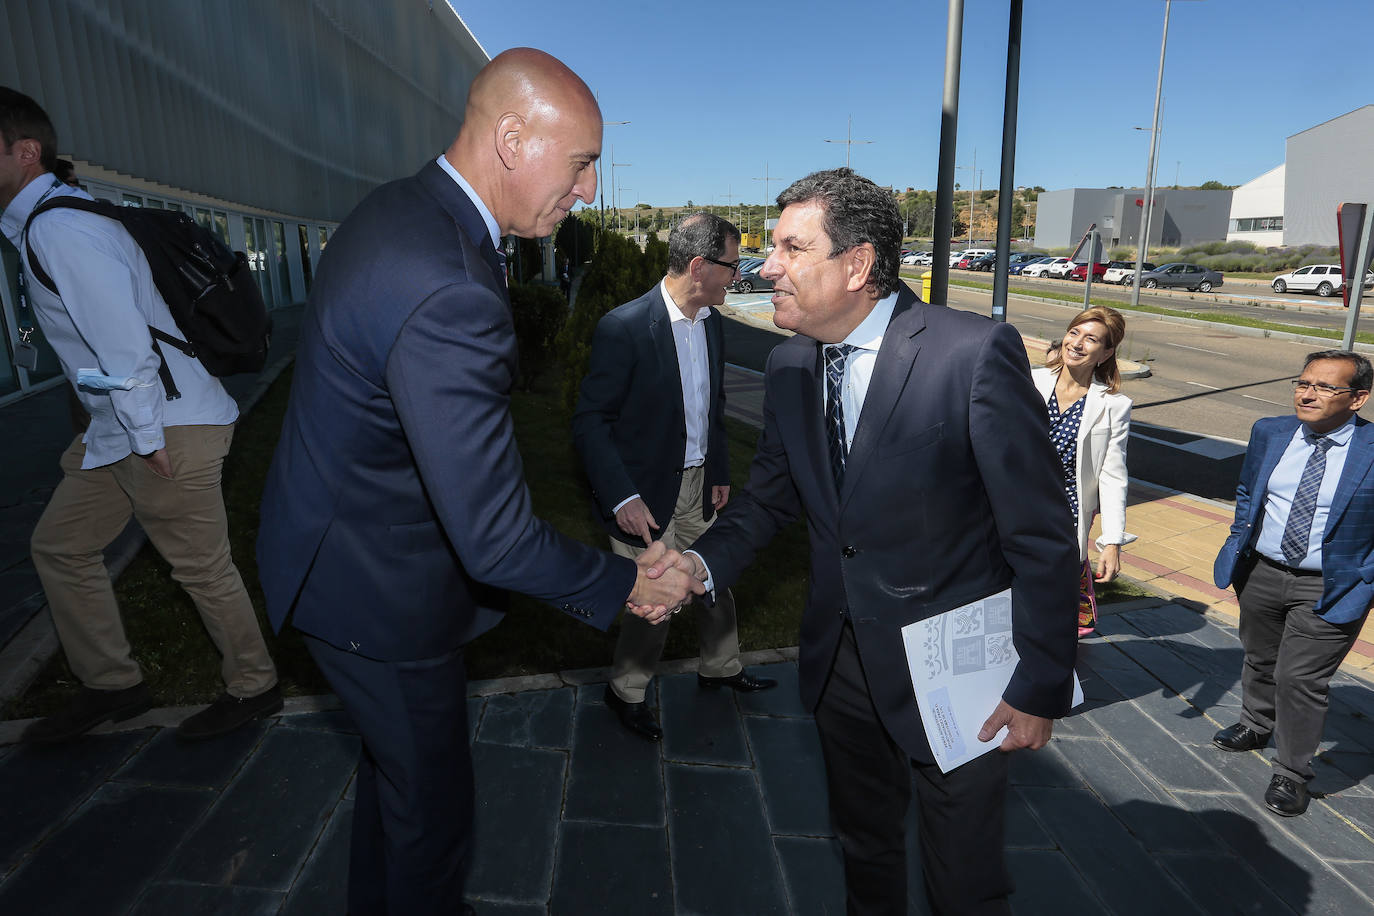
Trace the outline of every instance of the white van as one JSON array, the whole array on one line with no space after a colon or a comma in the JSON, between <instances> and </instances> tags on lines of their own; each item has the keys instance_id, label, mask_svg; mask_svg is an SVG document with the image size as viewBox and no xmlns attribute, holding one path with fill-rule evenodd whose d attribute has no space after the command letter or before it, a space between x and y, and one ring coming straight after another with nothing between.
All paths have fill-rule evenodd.
<instances>
[{"instance_id":1,"label":"white van","mask_svg":"<svg viewBox=\"0 0 1374 916\"><path fill-rule=\"evenodd\" d=\"M993 249L970 248L950 255L949 267L955 267L962 259L967 258L972 259L996 253Z\"/></svg>"}]
</instances>

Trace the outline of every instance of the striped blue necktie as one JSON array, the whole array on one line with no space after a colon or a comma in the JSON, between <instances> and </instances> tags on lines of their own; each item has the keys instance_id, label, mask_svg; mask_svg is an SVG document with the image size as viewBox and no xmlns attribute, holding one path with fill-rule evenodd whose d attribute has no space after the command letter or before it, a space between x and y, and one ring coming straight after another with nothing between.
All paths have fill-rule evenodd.
<instances>
[{"instance_id":1,"label":"striped blue necktie","mask_svg":"<svg viewBox=\"0 0 1374 916\"><path fill-rule=\"evenodd\" d=\"M847 457L847 441L842 401L845 368L848 357L857 347L845 343L825 346L825 365L827 389L825 418L832 474L835 482L837 492L841 491Z\"/></svg>"},{"instance_id":2,"label":"striped blue necktie","mask_svg":"<svg viewBox=\"0 0 1374 916\"><path fill-rule=\"evenodd\" d=\"M1305 558L1309 551L1310 533L1326 463L1326 452L1335 442L1325 436L1316 438L1293 499L1285 528L1281 539L1280 548L1287 562L1295 566Z\"/></svg>"}]
</instances>

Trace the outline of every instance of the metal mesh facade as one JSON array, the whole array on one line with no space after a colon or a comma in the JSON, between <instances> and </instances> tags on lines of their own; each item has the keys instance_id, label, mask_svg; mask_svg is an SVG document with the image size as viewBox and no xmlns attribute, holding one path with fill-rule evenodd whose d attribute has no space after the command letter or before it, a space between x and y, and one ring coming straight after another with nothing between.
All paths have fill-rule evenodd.
<instances>
[{"instance_id":1,"label":"metal mesh facade","mask_svg":"<svg viewBox=\"0 0 1374 916\"><path fill-rule=\"evenodd\" d=\"M339 221L373 186L414 171L445 148L458 131L468 86L488 56L444 0L6 0L0 6L0 82L35 97L53 118L59 134L59 153L111 170L249 206L310 219Z\"/></svg>"}]
</instances>

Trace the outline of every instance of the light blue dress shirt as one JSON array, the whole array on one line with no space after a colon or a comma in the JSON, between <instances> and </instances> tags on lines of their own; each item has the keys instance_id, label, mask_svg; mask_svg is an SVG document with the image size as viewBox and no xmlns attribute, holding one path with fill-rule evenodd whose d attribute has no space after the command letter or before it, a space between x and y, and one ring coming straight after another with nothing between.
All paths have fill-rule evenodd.
<instances>
[{"instance_id":1,"label":"light blue dress shirt","mask_svg":"<svg viewBox=\"0 0 1374 916\"><path fill-rule=\"evenodd\" d=\"M179 338L183 337L154 283L147 259L129 234L117 222L98 215L63 208L42 214L31 226L26 241L61 293L61 298L27 275L27 298L38 323L92 420L83 438L86 448L82 468L102 467L134 454L146 455L164 446L164 426L227 425L238 419L238 406L200 362L167 345L161 350L182 397L168 402L158 374L160 360L152 347L149 325ZM20 251L21 265L27 264L23 226L43 195L93 199L84 191L58 183L52 174L43 174L22 188L0 218L0 229ZM91 385L78 385L83 376Z\"/></svg>"},{"instance_id":2,"label":"light blue dress shirt","mask_svg":"<svg viewBox=\"0 0 1374 916\"><path fill-rule=\"evenodd\" d=\"M475 206L487 227L494 247L499 251L501 247L501 233L494 216L476 191L448 160L442 153L435 161L458 185ZM480 244L478 239L473 242Z\"/></svg>"},{"instance_id":3,"label":"light blue dress shirt","mask_svg":"<svg viewBox=\"0 0 1374 916\"><path fill-rule=\"evenodd\" d=\"M1264 556L1283 565L1289 565L1280 546L1294 496L1309 458L1313 451L1315 437L1303 423L1295 432L1268 481L1260 533L1255 549ZM1333 443L1326 452L1325 468L1309 535L1308 553L1296 567L1308 570L1321 571L1321 546L1331 505L1342 474L1354 430L1354 417L1326 435Z\"/></svg>"}]
</instances>

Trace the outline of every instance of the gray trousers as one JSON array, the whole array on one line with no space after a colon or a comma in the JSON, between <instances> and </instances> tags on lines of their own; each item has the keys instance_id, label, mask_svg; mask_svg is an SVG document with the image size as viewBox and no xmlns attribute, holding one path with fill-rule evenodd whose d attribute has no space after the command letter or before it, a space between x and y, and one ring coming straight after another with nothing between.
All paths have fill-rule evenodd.
<instances>
[{"instance_id":1,"label":"gray trousers","mask_svg":"<svg viewBox=\"0 0 1374 916\"><path fill-rule=\"evenodd\" d=\"M666 642L670 618L655 626L630 613L623 613L621 619L610 684L620 698L631 703L642 702ZM693 601L698 629L700 655L698 673L710 677L730 677L741 671L734 599L728 589L721 589L712 607L699 600ZM702 519L703 470L699 467L685 470L672 518L657 534L667 547L681 551L690 547L711 525ZM612 538L613 553L633 559L644 550Z\"/></svg>"},{"instance_id":2,"label":"gray trousers","mask_svg":"<svg viewBox=\"0 0 1374 916\"><path fill-rule=\"evenodd\" d=\"M1312 611L1324 588L1321 575L1297 575L1253 558L1246 562L1252 568L1236 581L1240 611L1239 633L1244 649L1242 723L1260 734L1273 734L1275 741L1274 773L1302 782L1310 781L1314 774L1311 762L1319 747L1328 706L1329 681L1355 642L1364 618L1342 624L1331 624Z\"/></svg>"}]
</instances>

